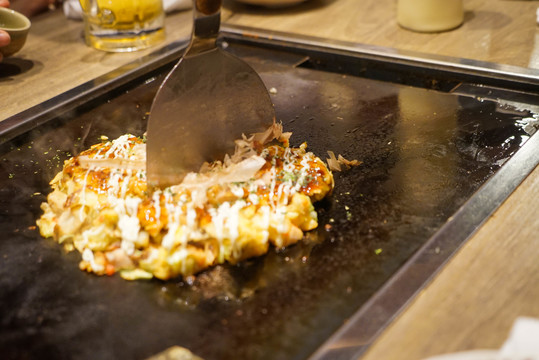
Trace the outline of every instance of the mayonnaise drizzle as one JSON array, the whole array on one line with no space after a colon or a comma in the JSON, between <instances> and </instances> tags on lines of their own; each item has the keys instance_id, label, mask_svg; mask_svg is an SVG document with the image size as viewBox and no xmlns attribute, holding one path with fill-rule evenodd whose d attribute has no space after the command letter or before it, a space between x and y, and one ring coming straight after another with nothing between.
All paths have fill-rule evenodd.
<instances>
[{"instance_id":1,"label":"mayonnaise drizzle","mask_svg":"<svg viewBox=\"0 0 539 360\"><path fill-rule=\"evenodd\" d=\"M104 267L100 264L95 263L95 259L93 251L88 248L85 248L82 253L82 259L90 264L92 270L96 272L100 272L104 270Z\"/></svg>"},{"instance_id":2,"label":"mayonnaise drizzle","mask_svg":"<svg viewBox=\"0 0 539 360\"><path fill-rule=\"evenodd\" d=\"M155 212L155 217L157 225L160 225L161 223L160 216L161 218L161 205L160 203L161 191L154 191L154 193L152 195L152 201L154 206Z\"/></svg>"},{"instance_id":3,"label":"mayonnaise drizzle","mask_svg":"<svg viewBox=\"0 0 539 360\"><path fill-rule=\"evenodd\" d=\"M86 218L85 217L84 211L86 206L86 194L87 180L91 169L90 169L88 170L87 170L83 179L82 188L82 190L80 194L80 203L79 216L79 220L82 221Z\"/></svg>"},{"instance_id":4,"label":"mayonnaise drizzle","mask_svg":"<svg viewBox=\"0 0 539 360\"><path fill-rule=\"evenodd\" d=\"M228 252L232 252L233 258L241 258L241 249L238 243L242 218L242 209L255 204L257 230L263 241L268 241L270 237L270 228L275 225L277 232L276 245L282 246L283 240L290 229L290 223L287 219L287 207L293 195L301 189L309 175L310 162L314 160L314 155L305 152L303 148L297 150L288 148L265 148L259 155L243 160L246 176L239 177L233 168L224 168L224 178L216 170L216 177L220 180L193 177L192 184L181 184L162 191L157 189L150 197L151 205L155 210L155 223L162 226L161 246L168 251L167 262L171 265L181 264L182 274L188 271L186 258L190 253L188 249L189 241L205 240L210 236L219 242L219 262L224 262ZM143 182L146 178L146 170L139 168L111 168L111 163L116 164L118 159L139 160L145 145L129 139L133 136L126 134L106 144L93 155L93 159L107 159L103 166L109 169L109 175L101 186L105 193L109 204L118 216L117 230L121 237L121 248L129 255L133 255L136 249L138 239L145 240L141 235L142 229L138 214L141 198L130 195L130 186L138 187L138 180ZM237 200L227 201L214 206L198 201L206 198L209 186L221 186L227 196L232 193ZM86 189L90 172L98 169L100 165L90 165L84 176L82 183L79 219L83 222L86 203ZM199 214L205 214L213 226L209 228L201 228ZM253 181L254 174L265 165L266 161L273 165L257 179ZM84 248L91 240L93 228L82 233ZM86 247L83 254L89 263L95 263L94 253ZM151 256L157 258L158 251L150 251ZM215 232L210 235L205 232L210 228ZM166 221L163 215L166 211Z\"/></svg>"},{"instance_id":5,"label":"mayonnaise drizzle","mask_svg":"<svg viewBox=\"0 0 539 360\"><path fill-rule=\"evenodd\" d=\"M131 145L131 141L128 139L134 135L126 134L112 141L112 144L109 150L105 153L103 157L106 158L110 157L112 155L117 158L122 158L129 159L129 154L132 148ZM97 159L97 153L96 156Z\"/></svg>"}]
</instances>

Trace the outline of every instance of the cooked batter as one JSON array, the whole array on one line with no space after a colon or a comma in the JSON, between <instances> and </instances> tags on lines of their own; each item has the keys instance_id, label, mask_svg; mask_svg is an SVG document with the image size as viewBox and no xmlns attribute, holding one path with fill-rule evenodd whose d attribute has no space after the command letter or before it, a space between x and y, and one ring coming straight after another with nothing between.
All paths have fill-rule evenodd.
<instances>
[{"instance_id":1,"label":"cooked batter","mask_svg":"<svg viewBox=\"0 0 539 360\"><path fill-rule=\"evenodd\" d=\"M188 174L182 183L160 190L148 191L145 168L145 144L143 139L130 135L124 135L112 141L104 141L66 161L63 169L51 182L52 190L42 208L44 213L37 223L43 237L51 237L71 251L74 247L82 254L81 269L101 275L119 272L126 279L149 278L169 279L180 276L188 276L214 265L228 262L233 264L248 258L265 254L271 244L279 248L291 245L303 238L303 232L317 228L317 215L312 204L330 193L333 187L333 176L321 160L306 150L306 143L297 148L289 148L289 133L283 133L281 125L275 124L267 131L236 141L236 153L223 161L204 165L200 172Z\"/></svg>"}]
</instances>

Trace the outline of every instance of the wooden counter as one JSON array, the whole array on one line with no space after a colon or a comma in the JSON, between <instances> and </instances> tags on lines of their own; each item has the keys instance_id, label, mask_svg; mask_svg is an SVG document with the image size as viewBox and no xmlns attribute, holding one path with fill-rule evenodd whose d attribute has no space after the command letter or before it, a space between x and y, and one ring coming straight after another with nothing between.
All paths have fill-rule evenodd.
<instances>
[{"instance_id":1,"label":"wooden counter","mask_svg":"<svg viewBox=\"0 0 539 360\"><path fill-rule=\"evenodd\" d=\"M497 348L503 343L515 318L522 315L539 317L539 167L533 172L474 236L459 251L428 286L411 302L407 308L384 332L363 358L370 360L389 359L418 359L441 353L484 348ZM401 29L396 23L396 0L311 0L292 8L267 10L235 3L230 0L225 2L223 17L225 23L326 38L511 65L539 69L539 31L534 19L538 1L481 0L465 0L466 15L464 24L455 30L437 34L420 34ZM29 39L25 47L16 57L8 59L0 67L0 119L4 119L138 58L156 49L127 54L108 54L85 47L82 38L82 23L65 19L57 10L34 18ZM191 23L191 13L181 12L167 17L167 43L189 36Z\"/></svg>"},{"instance_id":2,"label":"wooden counter","mask_svg":"<svg viewBox=\"0 0 539 360\"><path fill-rule=\"evenodd\" d=\"M257 8L240 5L229 0L229 9L234 13L226 22L232 24L254 26L265 29L289 32L331 39L347 41L456 57L472 59L539 69L539 36L535 22L535 12L538 5L536 1L486 0L464 0L465 8L465 19L462 26L454 30L436 34L415 33L399 27L396 21L396 0L310 0L299 6L289 9L261 11Z\"/></svg>"},{"instance_id":3,"label":"wooden counter","mask_svg":"<svg viewBox=\"0 0 539 360\"><path fill-rule=\"evenodd\" d=\"M30 33L24 48L12 58L6 58L0 66L0 119L5 119L26 109L100 76L156 50L153 48L138 52L128 53L107 53L87 47L84 43L82 22L66 19L60 10L33 17ZM166 19L166 33L166 41L163 45L182 38L188 38L191 30L191 14L187 12L182 12Z\"/></svg>"}]
</instances>

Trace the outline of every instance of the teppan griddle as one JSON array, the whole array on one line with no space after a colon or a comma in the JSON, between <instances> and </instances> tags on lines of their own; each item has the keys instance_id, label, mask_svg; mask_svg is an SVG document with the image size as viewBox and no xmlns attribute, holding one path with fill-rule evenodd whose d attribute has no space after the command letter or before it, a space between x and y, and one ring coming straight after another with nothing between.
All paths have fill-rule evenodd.
<instances>
[{"instance_id":1,"label":"teppan griddle","mask_svg":"<svg viewBox=\"0 0 539 360\"><path fill-rule=\"evenodd\" d=\"M391 50L228 27L220 41L223 47L248 61L261 75L272 94L278 119L292 135L293 146L307 140L310 150L324 158L328 149L363 164L335 175L336 187L332 196L318 204L319 226L299 244L234 266L219 266L199 274L192 283L180 279L127 282L118 276L99 277L78 271L79 253L66 253L57 243L40 237L34 223L49 190L48 181L59 171L65 159L99 141L101 134L113 138L125 133L143 134L154 92L185 46L180 42L1 122L0 209L0 352L2 359L143 359L177 344L206 359L346 359L358 357L390 320L538 163L539 140L533 124L537 121L538 89L537 71L400 52Z\"/></svg>"}]
</instances>

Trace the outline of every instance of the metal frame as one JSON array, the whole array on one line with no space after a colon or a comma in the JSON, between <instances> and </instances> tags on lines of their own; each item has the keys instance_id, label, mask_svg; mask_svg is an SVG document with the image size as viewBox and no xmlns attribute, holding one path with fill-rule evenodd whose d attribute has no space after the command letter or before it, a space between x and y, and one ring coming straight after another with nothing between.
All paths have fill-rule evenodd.
<instances>
[{"instance_id":1,"label":"metal frame","mask_svg":"<svg viewBox=\"0 0 539 360\"><path fill-rule=\"evenodd\" d=\"M435 275L459 248L473 234L539 163L539 135L535 134L475 194L414 254L398 272L331 337L311 356L311 360L334 359L347 359L360 357L379 334L406 306L414 297ZM538 101L539 85L539 70L447 57L422 54L360 44L264 31L248 28L225 25L222 30L222 40L253 44L311 55L330 53L348 57L352 60L389 63L403 71L425 68L438 73L464 78L471 83L479 79L491 87L518 93L533 102ZM178 41L125 66L72 89L49 100L0 122L0 144L5 142L46 122L65 112L152 72L158 72L179 58L187 45L187 41ZM481 91L481 87L474 87L471 91ZM535 108L539 103L531 103Z\"/></svg>"},{"instance_id":2,"label":"metal frame","mask_svg":"<svg viewBox=\"0 0 539 360\"><path fill-rule=\"evenodd\" d=\"M539 135L536 133L503 165L501 169L484 184L391 278L384 286L380 289L337 332L320 347L310 360L358 359L386 327L436 275L455 253L481 226L489 217L533 170L539 163Z\"/></svg>"},{"instance_id":3,"label":"metal frame","mask_svg":"<svg viewBox=\"0 0 539 360\"><path fill-rule=\"evenodd\" d=\"M97 78L82 84L50 99L1 121L0 122L0 144L7 142L15 137L51 120L59 115L77 107L84 103L99 97L144 75L157 71L181 56L189 41L185 40L172 43L152 53L118 68Z\"/></svg>"},{"instance_id":4,"label":"metal frame","mask_svg":"<svg viewBox=\"0 0 539 360\"><path fill-rule=\"evenodd\" d=\"M493 85L506 86L514 89L517 82L520 90L536 94L539 87L539 69L533 69L475 60L408 51L391 48L306 36L262 30L239 26L223 26L225 37L237 41L256 44L262 44L268 47L277 48L281 47L293 52L309 53L310 54L322 51L374 61L381 61L396 64L400 66L414 68L420 67L460 75L466 75L471 79L481 79L482 84L486 81Z\"/></svg>"}]
</instances>

